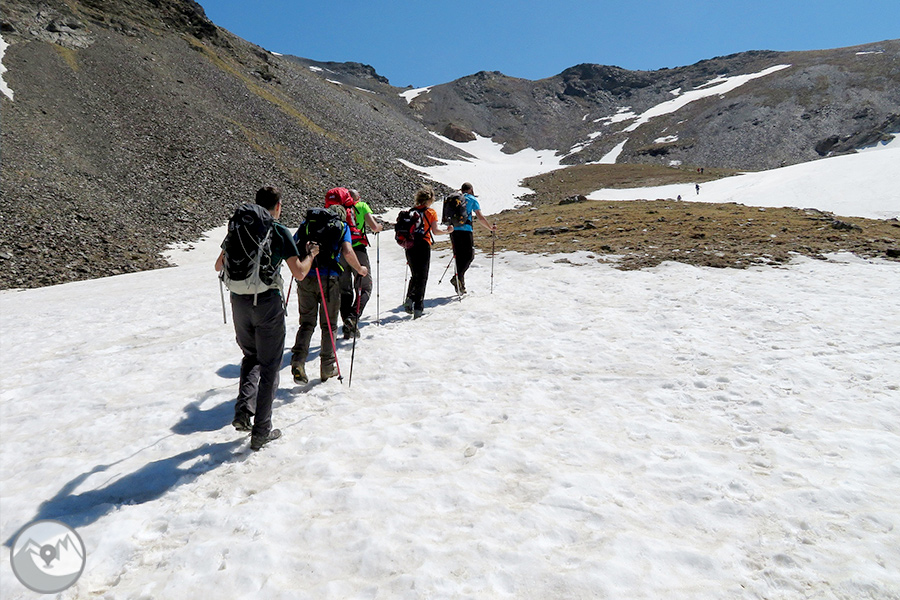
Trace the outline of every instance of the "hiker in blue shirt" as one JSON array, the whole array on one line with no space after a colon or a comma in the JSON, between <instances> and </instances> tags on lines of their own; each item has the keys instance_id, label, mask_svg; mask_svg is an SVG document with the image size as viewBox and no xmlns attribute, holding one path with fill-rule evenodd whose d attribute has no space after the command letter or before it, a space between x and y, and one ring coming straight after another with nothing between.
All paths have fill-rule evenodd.
<instances>
[{"instance_id":1,"label":"hiker in blue shirt","mask_svg":"<svg viewBox=\"0 0 900 600\"><path fill-rule=\"evenodd\" d=\"M332 211L342 231L330 247L322 247L307 277L297 282L297 293L300 317L300 326L292 348L291 369L295 383L304 384L308 382L305 366L312 337L318 320L321 331L320 358L320 377L323 382L338 374L335 341L339 314L341 290L339 280L342 269L338 261L339 257L362 278L368 275L368 269L359 262L353 249L350 227L346 223L346 212L343 206L334 206L327 210ZM301 235L302 224L295 237L298 241L306 239Z\"/></svg>"},{"instance_id":2,"label":"hiker in blue shirt","mask_svg":"<svg viewBox=\"0 0 900 600\"><path fill-rule=\"evenodd\" d=\"M467 219L465 224L453 227L453 231L450 235L456 262L456 275L450 280L458 294L466 294L465 275L474 258L474 247L473 214L477 217L480 223L492 232L496 230L496 225L489 222L482 213L480 204L474 194L472 183L464 183L460 190L467 206Z\"/></svg>"}]
</instances>

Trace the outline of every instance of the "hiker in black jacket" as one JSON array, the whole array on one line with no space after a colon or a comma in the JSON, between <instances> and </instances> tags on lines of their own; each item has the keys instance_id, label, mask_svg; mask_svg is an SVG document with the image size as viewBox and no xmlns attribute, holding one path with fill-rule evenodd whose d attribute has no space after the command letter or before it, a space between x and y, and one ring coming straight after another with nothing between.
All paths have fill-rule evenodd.
<instances>
[{"instance_id":1,"label":"hiker in black jacket","mask_svg":"<svg viewBox=\"0 0 900 600\"><path fill-rule=\"evenodd\" d=\"M290 231L278 222L282 208L280 193L275 187L264 187L256 193L256 203L273 218L271 237L271 264L275 271L274 281L262 291L247 293L231 292L232 313L237 342L242 351L239 387L232 426L239 431L251 431L251 450L258 450L265 444L281 435L280 430L271 428L272 405L278 386L285 339L285 314L281 288L280 263L284 261L294 277L301 280L306 277L318 252L318 246L309 244L298 250ZM216 271L224 271L227 262L225 248L228 238L215 264Z\"/></svg>"}]
</instances>

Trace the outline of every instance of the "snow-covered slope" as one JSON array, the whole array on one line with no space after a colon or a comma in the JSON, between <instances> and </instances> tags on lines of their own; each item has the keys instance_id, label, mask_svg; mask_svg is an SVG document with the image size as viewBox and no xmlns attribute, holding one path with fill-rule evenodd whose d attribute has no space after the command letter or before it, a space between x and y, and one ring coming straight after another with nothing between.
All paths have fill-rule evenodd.
<instances>
[{"instance_id":1,"label":"snow-covered slope","mask_svg":"<svg viewBox=\"0 0 900 600\"><path fill-rule=\"evenodd\" d=\"M829 211L838 215L883 219L900 217L900 186L897 181L900 170L900 146L896 141L880 149L814 161L768 171L746 174L705 183L698 191L693 184L685 184L636 189L601 189L589 195L590 200L622 200L672 198L680 196L685 200L720 203L733 202L751 206L813 208Z\"/></svg>"},{"instance_id":2,"label":"snow-covered slope","mask_svg":"<svg viewBox=\"0 0 900 600\"><path fill-rule=\"evenodd\" d=\"M900 172L900 132L894 141L854 154L830 158L773 170L744 174L703 184L699 193L692 184L626 189L601 189L589 195L590 200L626 200L668 198L710 202L734 202L754 206L786 206L819 208L840 215L882 219L900 217L900 188L897 177ZM449 142L472 155L476 159L450 161L431 167L421 167L405 162L408 166L418 169L432 179L456 189L465 181L472 182L486 212L493 213L517 206L517 198L531 191L519 185L523 179L561 168L559 155L549 150L539 151L527 149L514 154L502 153L500 145L478 136L475 141L467 143Z\"/></svg>"},{"instance_id":3,"label":"snow-covered slope","mask_svg":"<svg viewBox=\"0 0 900 600\"><path fill-rule=\"evenodd\" d=\"M2 598L32 598L10 573L9 540L33 519L55 518L75 526L87 546L87 566L80 580L61 598L626 598L630 599L891 598L900 594L900 506L900 435L896 417L900 396L900 272L897 264L839 256L827 261L800 260L786 268L706 269L671 263L643 271L620 272L584 256L478 255L467 282L472 293L460 303L442 272L450 258L445 250L433 254L425 318L412 322L402 311L404 263L400 248L384 235L373 253L378 285L357 344L350 386L351 346L343 342L338 353L345 380L294 386L285 368L273 416L284 437L257 453L230 427L240 354L222 312L214 270L219 232L175 260L179 267L21 292L0 292L2 375L0 418ZM297 330L296 304L289 311L289 337Z\"/></svg>"}]
</instances>

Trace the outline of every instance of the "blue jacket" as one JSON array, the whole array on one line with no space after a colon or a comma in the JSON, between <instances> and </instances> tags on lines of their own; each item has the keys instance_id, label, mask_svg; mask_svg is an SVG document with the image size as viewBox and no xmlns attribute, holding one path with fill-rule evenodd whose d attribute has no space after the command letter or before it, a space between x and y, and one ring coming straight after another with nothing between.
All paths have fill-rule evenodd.
<instances>
[{"instance_id":1,"label":"blue jacket","mask_svg":"<svg viewBox=\"0 0 900 600\"><path fill-rule=\"evenodd\" d=\"M467 224L453 227L455 231L473 231L473 212L481 210L480 204L475 196L468 193L464 195L467 205Z\"/></svg>"}]
</instances>

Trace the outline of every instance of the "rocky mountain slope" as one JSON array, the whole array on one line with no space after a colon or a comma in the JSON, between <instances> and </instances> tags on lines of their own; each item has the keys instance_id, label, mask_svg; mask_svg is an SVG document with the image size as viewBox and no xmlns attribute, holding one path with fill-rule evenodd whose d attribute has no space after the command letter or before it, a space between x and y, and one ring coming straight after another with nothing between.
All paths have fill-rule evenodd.
<instances>
[{"instance_id":1,"label":"rocky mountain slope","mask_svg":"<svg viewBox=\"0 0 900 600\"><path fill-rule=\"evenodd\" d=\"M429 156L457 157L459 151L442 143L397 106L405 104L396 93L380 94L327 82L306 66L243 41L210 22L199 5L189 0L48 0L39 2L4 0L2 38L9 44L2 62L13 99L2 96L2 199L0 203L0 287L30 287L163 266L159 253L171 241L196 239L201 232L223 223L237 204L250 198L261 185L278 185L285 194L285 222L297 224L305 206L320 203L326 189L338 185L357 187L375 207L407 204L423 177L399 163L397 157L419 164L434 164Z\"/></svg>"},{"instance_id":2,"label":"rocky mountain slope","mask_svg":"<svg viewBox=\"0 0 900 600\"><path fill-rule=\"evenodd\" d=\"M171 242L196 239L201 232L219 225L261 185L277 185L285 192L284 222L297 224L305 207L320 203L325 190L338 184L357 188L377 209L406 204L424 178L398 159L425 166L461 153L431 132L463 140L479 134L504 144L509 152L525 147L558 149L572 165L616 156L618 162L757 169L804 161L879 141L900 130L900 41L889 41L858 48L798 53L749 52L655 72L633 72L610 66L579 65L546 80L530 81L484 72L424 91L397 89L367 64L318 62L273 54L214 25L193 0L4 0L1 35L6 43L4 79L15 97L2 96L2 176L0 188L0 288L31 287L164 266L159 252ZM670 100L680 102L705 92L706 96L650 119L647 112ZM720 94L714 86L768 70L773 71Z\"/></svg>"},{"instance_id":3,"label":"rocky mountain slope","mask_svg":"<svg viewBox=\"0 0 900 600\"><path fill-rule=\"evenodd\" d=\"M599 160L623 143L617 162L670 164L757 170L803 162L873 144L900 131L900 39L850 48L808 52L753 51L702 61L694 65L650 72L625 70L617 67L586 64L575 66L556 76L537 81L512 78L496 72L483 72L432 88L416 97L410 105L430 129L461 135L476 133L504 144L510 152L526 147L555 150L567 155L568 165ZM666 103L678 109L664 114ZM765 73L769 74L751 79L745 77ZM747 78L739 87L728 88Z\"/></svg>"}]
</instances>

